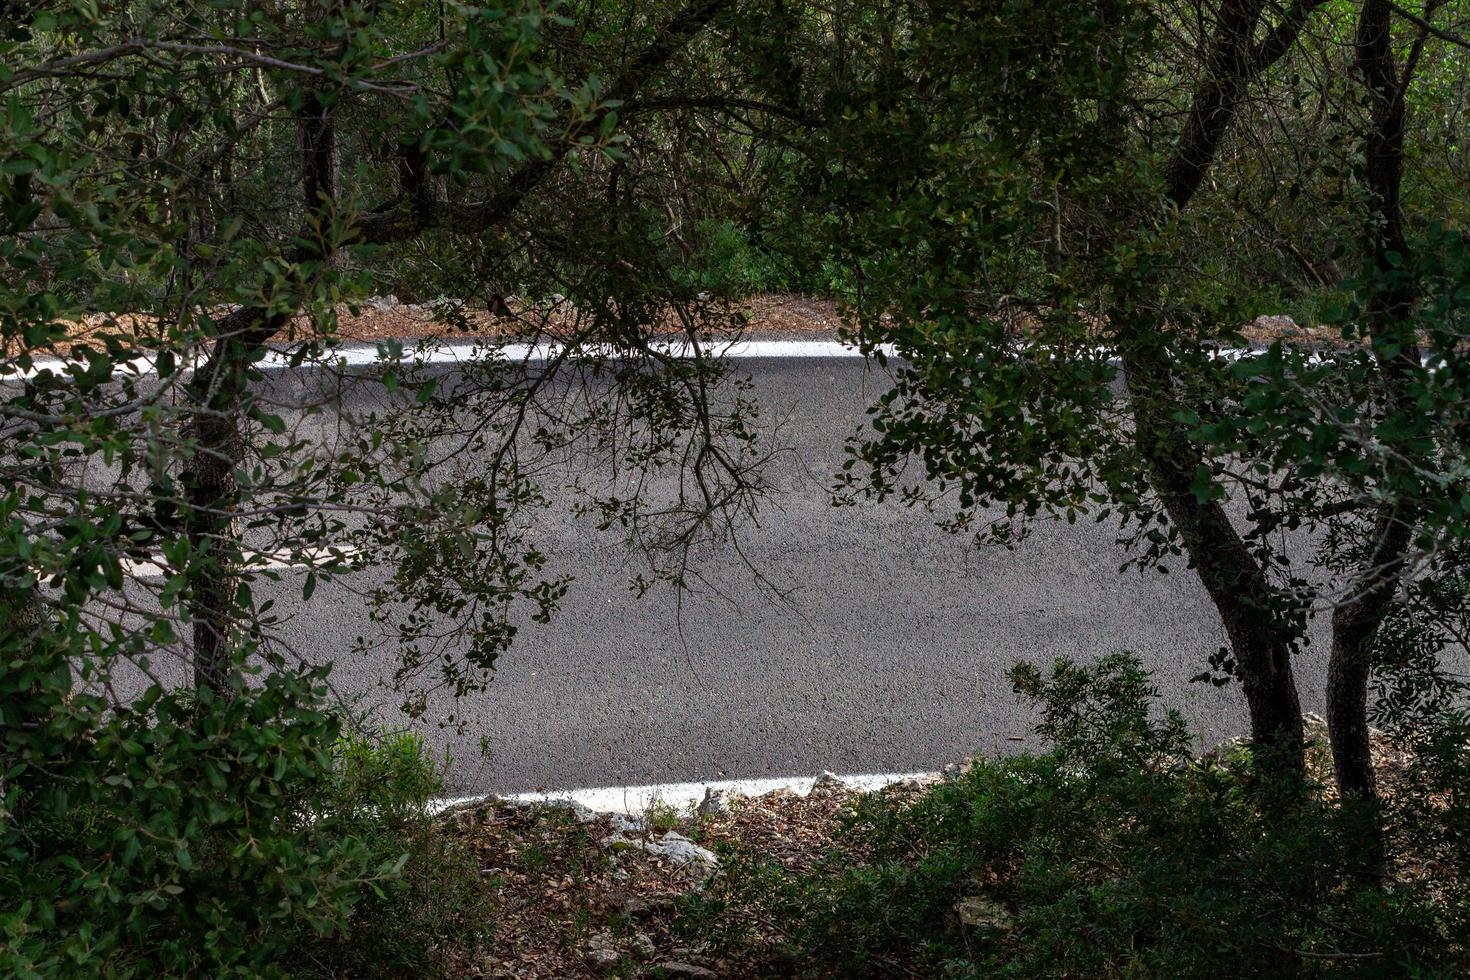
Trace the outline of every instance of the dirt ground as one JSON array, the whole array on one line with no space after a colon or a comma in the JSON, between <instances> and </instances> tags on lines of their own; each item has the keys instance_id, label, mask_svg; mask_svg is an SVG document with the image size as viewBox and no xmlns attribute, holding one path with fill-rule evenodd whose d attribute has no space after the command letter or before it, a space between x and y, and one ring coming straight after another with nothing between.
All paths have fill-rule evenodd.
<instances>
[{"instance_id":1,"label":"dirt ground","mask_svg":"<svg viewBox=\"0 0 1470 980\"><path fill-rule=\"evenodd\" d=\"M585 335L591 320L560 297L536 305L509 300L497 312L465 304L404 304L391 297L377 297L364 302L337 307L332 335L336 341L353 343L430 338L477 339L554 339ZM834 299L790 294L763 294L730 304L698 304L687 321L671 309L649 334L671 337L690 334L707 338L740 337L836 339L847 325ZM53 346L58 355L89 341L96 345L107 332L136 337L146 347L161 345L167 331L167 319L141 314L115 316L98 314L73 324L69 338ZM1314 347L1341 345L1340 335L1331 327L1298 325L1285 316L1263 316L1240 328L1247 342L1261 346L1279 339ZM310 318L298 315L273 339L280 344L296 342L319 331ZM216 317L228 311L214 310Z\"/></svg>"},{"instance_id":2,"label":"dirt ground","mask_svg":"<svg viewBox=\"0 0 1470 980\"><path fill-rule=\"evenodd\" d=\"M640 819L591 811L572 805L558 806L493 799L459 806L438 818L446 831L470 849L493 884L497 910L495 932L482 949L449 951L451 976L534 979L608 977L733 978L753 976L754 964L723 960L681 936L676 924L682 898L718 873L716 864L684 863L655 851L668 834L724 859L737 852L771 859L792 875L806 870L835 848L848 847L838 835L844 814L865 794L825 774L808 796L783 790L757 797L719 796L682 811L656 806ZM1325 722L1319 715L1306 716L1309 769L1324 793L1333 795ZM1372 736L1373 757L1385 793L1393 795L1408 756L1377 731ZM944 774L936 773L876 790L904 802L917 799ZM780 945L779 924L753 923L773 948ZM1435 873L1410 863L1397 871L1407 879ZM1214 751L1223 751L1239 740L1229 740Z\"/></svg>"},{"instance_id":3,"label":"dirt ground","mask_svg":"<svg viewBox=\"0 0 1470 980\"><path fill-rule=\"evenodd\" d=\"M485 949L457 951L452 957L451 976L537 979L624 976L705 978L742 976L742 965L723 961L680 937L675 928L679 900L715 872L709 864L687 863L609 840L658 843L670 831L711 852L734 848L763 853L793 872L804 870L830 849L842 813L861 793L833 781L802 797L785 790L759 797L722 799L712 812L655 809L641 819L642 828L627 829L627 817L492 799L455 810L440 818L474 854L493 883L498 907L495 932ZM893 787L886 792L915 793L917 785Z\"/></svg>"}]
</instances>

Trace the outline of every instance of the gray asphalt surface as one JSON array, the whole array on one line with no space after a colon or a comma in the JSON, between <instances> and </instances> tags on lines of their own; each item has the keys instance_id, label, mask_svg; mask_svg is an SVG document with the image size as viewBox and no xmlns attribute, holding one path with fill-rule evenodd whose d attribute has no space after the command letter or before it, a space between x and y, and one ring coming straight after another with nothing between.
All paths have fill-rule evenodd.
<instances>
[{"instance_id":1,"label":"gray asphalt surface","mask_svg":"<svg viewBox=\"0 0 1470 980\"><path fill-rule=\"evenodd\" d=\"M487 692L453 705L438 699L417 726L450 761L449 791L469 793L809 774L826 768L843 773L930 770L978 752L999 753L1038 748L1032 710L1011 693L1004 672L1017 660L1088 659L1114 650L1133 649L1152 668L1167 703L1180 708L1209 742L1246 727L1238 689L1188 683L1225 639L1215 612L1191 573L1118 572L1125 557L1109 525L1043 526L1015 552L978 548L935 527L931 516L893 503L836 509L830 505L831 475L843 458L842 441L863 423L864 408L885 389L885 378L855 359L749 359L739 366L753 381L767 431L793 452L772 471L779 491L743 536L744 553L762 573L792 594L781 603L731 554L705 554L700 567L720 594L632 596L629 589L630 559L618 540L572 520L548 521L536 538L557 569L577 576L560 614L548 625L526 625ZM367 621L359 599L343 587L327 586L286 629L289 641L315 659L337 659L337 682L381 706L380 723L398 725L397 697L375 686L389 663L340 658ZM1305 707L1320 711L1325 642L1319 621L1317 640L1297 664ZM437 727L452 712L470 720L466 731ZM288 576L280 598L288 610L299 591Z\"/></svg>"}]
</instances>

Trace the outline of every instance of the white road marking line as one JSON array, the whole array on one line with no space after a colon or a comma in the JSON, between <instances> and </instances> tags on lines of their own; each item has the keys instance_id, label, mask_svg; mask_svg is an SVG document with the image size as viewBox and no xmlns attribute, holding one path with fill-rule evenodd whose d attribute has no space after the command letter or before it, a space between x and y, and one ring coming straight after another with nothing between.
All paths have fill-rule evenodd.
<instances>
[{"instance_id":1,"label":"white road marking line","mask_svg":"<svg viewBox=\"0 0 1470 980\"><path fill-rule=\"evenodd\" d=\"M496 346L479 341L435 342L425 347L406 346L398 359L384 356L375 345L356 344L330 348L323 357L303 362L300 367L309 369L362 368L398 363L411 366L483 363L490 356L509 364L531 364L544 362L565 350L561 345L516 343ZM736 340L701 344L697 350L704 356L734 359L864 359L861 349L847 342L831 340ZM54 358L38 358L30 369L20 371L0 361L0 382L32 379L44 370L64 375L68 365L81 363ZM157 373L153 357L142 356L114 365L114 376L148 377ZM1261 355L1262 350L1251 348L1224 348L1208 351L1210 359L1233 361ZM292 359L286 352L270 351L256 366L270 372L291 369ZM695 356L696 348L688 342L652 345L652 350L681 360ZM592 356L623 360L636 355L611 347L602 350L584 348ZM903 359L893 344L881 344L875 349L889 358ZM1103 349L1108 365L1119 366L1122 359ZM1308 358L1308 364L1321 364L1324 359L1319 353ZM180 376L187 376L195 365L183 365ZM1425 356L1427 366L1432 358Z\"/></svg>"},{"instance_id":2,"label":"white road marking line","mask_svg":"<svg viewBox=\"0 0 1470 980\"><path fill-rule=\"evenodd\" d=\"M263 553L247 551L246 555L253 559L264 558L246 566L245 571L304 569L315 567L340 556L349 562L361 551L357 547L343 548L320 548L307 550L297 557L288 552ZM163 577L169 573L169 567L162 557L143 559L123 559L120 563L125 574L137 578L150 578Z\"/></svg>"},{"instance_id":3,"label":"white road marking line","mask_svg":"<svg viewBox=\"0 0 1470 980\"><path fill-rule=\"evenodd\" d=\"M572 801L600 813L644 814L654 803L683 811L702 802L708 789L735 795L753 797L784 789L803 795L810 793L818 777L806 776L675 783L634 786L585 788L550 792L537 792L503 795L503 799L535 802ZM933 776L927 772L839 775L848 788L869 791L906 780ZM461 804L475 802L495 793L431 800L431 810L439 812Z\"/></svg>"},{"instance_id":4,"label":"white road marking line","mask_svg":"<svg viewBox=\"0 0 1470 980\"><path fill-rule=\"evenodd\" d=\"M479 341L436 342L422 348L407 342L397 363L431 365L455 364L482 361L492 355L511 364L544 362L566 349L559 344L489 344ZM755 358L863 358L858 348L839 341L770 340L713 342L698 347L704 355L738 359ZM323 357L304 362L302 368L358 367L383 366L396 360L382 355L376 345L356 344L330 348ZM0 381L32 379L44 370L65 375L67 366L85 363L55 358L37 358L30 369L20 371L0 364ZM114 376L148 377L157 373L154 357L140 356L114 365ZM256 365L262 370L275 371L290 369L292 359L286 352L272 351ZM675 344L654 344L651 349L682 360L695 356L695 345L682 342ZM633 356L615 347L586 349L593 355L615 359ZM890 357L896 354L889 344L882 348ZM180 370L186 375L195 364L185 364Z\"/></svg>"},{"instance_id":5,"label":"white road marking line","mask_svg":"<svg viewBox=\"0 0 1470 980\"><path fill-rule=\"evenodd\" d=\"M386 357L376 344L356 343L329 348L323 357L304 362L301 367L320 369L383 366L393 362L424 366L481 362L491 355L510 364L541 363L564 352L565 346L553 343L534 344L514 343L499 345L491 341L430 341L421 347L412 338L402 338L403 350L399 358ZM861 359L866 356L858 347L844 340L736 340L704 342L697 347L688 341L652 344L651 350L679 359L689 359L697 354L734 359ZM39 357L30 369L20 370L0 359L0 382L31 379L44 370L64 375L68 365L81 365L85 362ZM114 365L114 376L146 377L156 374L155 357L143 355ZM1221 348L1209 351L1210 359L1233 361L1260 355L1265 348ZM256 365L266 371L286 370L292 367L292 357L284 351L272 350ZM641 355L617 347L583 347L591 356L622 359ZM902 358L894 344L880 344L874 349L888 357ZM1121 358L1104 348L1092 352L1107 355L1107 364L1120 366ZM181 375L190 374L200 358L194 358L194 363L181 365ZM1312 366L1326 361L1320 353L1315 353L1307 360ZM1434 358L1424 354L1423 363L1432 368Z\"/></svg>"}]
</instances>

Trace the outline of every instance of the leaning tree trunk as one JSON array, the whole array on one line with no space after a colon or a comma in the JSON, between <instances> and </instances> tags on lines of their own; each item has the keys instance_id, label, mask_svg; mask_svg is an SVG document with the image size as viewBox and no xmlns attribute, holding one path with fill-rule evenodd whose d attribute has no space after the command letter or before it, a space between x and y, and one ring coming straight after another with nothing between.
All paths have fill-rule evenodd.
<instances>
[{"instance_id":1,"label":"leaning tree trunk","mask_svg":"<svg viewBox=\"0 0 1470 980\"><path fill-rule=\"evenodd\" d=\"M1291 662L1295 639L1279 606L1283 598L1274 593L1259 562L1252 556L1219 500L1200 501L1193 489L1201 454L1173 415L1178 406L1168 365L1157 342L1124 349L1123 360L1137 435L1143 455L1150 465L1150 481L1180 535L1195 571L1221 617L1249 710L1252 742L1257 748L1261 771L1299 782L1305 773L1302 715Z\"/></svg>"},{"instance_id":2,"label":"leaning tree trunk","mask_svg":"<svg viewBox=\"0 0 1470 980\"><path fill-rule=\"evenodd\" d=\"M1251 717L1252 737L1271 771L1299 781L1305 774L1301 711L1291 663L1295 637L1277 606L1280 600L1218 501L1197 499L1193 486L1202 455L1174 414L1180 409L1171 359L1163 341L1165 325L1137 310L1121 310L1109 318L1118 327L1136 430L1153 486L1182 539L1196 571L1217 608L1228 637ZM1310 14L1326 0L1299 0L1286 9L1275 26L1261 32L1263 0L1222 0L1201 79L1193 95L1189 114L1164 174L1166 199L1178 211L1186 210L1214 164L1221 145L1252 82L1291 50Z\"/></svg>"}]
</instances>

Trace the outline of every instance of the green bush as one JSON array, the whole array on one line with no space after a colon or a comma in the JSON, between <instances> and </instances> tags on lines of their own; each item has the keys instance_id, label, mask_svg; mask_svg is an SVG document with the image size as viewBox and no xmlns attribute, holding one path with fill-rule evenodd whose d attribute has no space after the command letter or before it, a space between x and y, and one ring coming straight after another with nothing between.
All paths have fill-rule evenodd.
<instances>
[{"instance_id":1,"label":"green bush","mask_svg":"<svg viewBox=\"0 0 1470 980\"><path fill-rule=\"evenodd\" d=\"M440 783L418 740L406 735L379 741L342 734L342 715L328 707L321 673L276 673L229 699L152 687L139 700L114 707L93 694L75 692L67 657L34 649L9 655L0 676L4 763L3 811L0 819L0 976L304 975L399 974L429 970L435 946L451 936L470 942L488 920L475 866L432 831L425 805Z\"/></svg>"},{"instance_id":2,"label":"green bush","mask_svg":"<svg viewBox=\"0 0 1470 980\"><path fill-rule=\"evenodd\" d=\"M889 793L866 796L847 820L833 854L812 872L791 876L778 866L747 855L734 855L722 884L690 903L683 928L734 955L780 956L783 970L813 976L929 975L959 977L1019 976L1313 976L1318 974L1449 976L1466 967L1467 910L1437 883L1406 877L1388 887L1375 884L1361 854L1359 815L1315 793L1286 805L1267 803L1241 758L1194 760L1180 718L1154 708L1155 694L1134 658L1115 655L1086 668L1060 663L1049 676L1028 668L1013 674L1017 687L1039 700L1053 749L1044 755L981 761L915 799ZM779 923L783 946L775 954L755 942L757 923ZM1461 867L1440 869L1445 875L1464 876Z\"/></svg>"},{"instance_id":3,"label":"green bush","mask_svg":"<svg viewBox=\"0 0 1470 980\"><path fill-rule=\"evenodd\" d=\"M788 288L788 276L779 256L759 247L745 228L731 220L705 220L697 223L693 237L693 254L681 266L674 269L674 278L681 285L693 291L709 291L718 295L740 297Z\"/></svg>"},{"instance_id":4,"label":"green bush","mask_svg":"<svg viewBox=\"0 0 1470 980\"><path fill-rule=\"evenodd\" d=\"M321 804L336 820L336 833L364 840L377 854L401 856L401 871L388 887L365 891L352 909L346 928L305 946L293 959L294 972L325 976L390 977L432 975L440 970L439 953L450 946L469 948L488 936L493 920L490 890L474 858L460 842L437 828L428 802L443 792L442 768L431 763L423 739L410 731L381 736L347 735L333 745L334 771Z\"/></svg>"}]
</instances>

